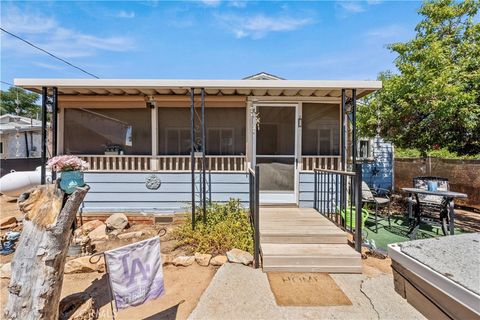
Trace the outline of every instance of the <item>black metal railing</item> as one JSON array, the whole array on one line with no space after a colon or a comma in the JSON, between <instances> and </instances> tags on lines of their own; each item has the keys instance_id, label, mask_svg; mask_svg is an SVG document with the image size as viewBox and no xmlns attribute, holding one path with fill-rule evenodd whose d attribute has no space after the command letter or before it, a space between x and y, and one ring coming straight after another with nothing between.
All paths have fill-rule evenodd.
<instances>
[{"instance_id":1,"label":"black metal railing","mask_svg":"<svg viewBox=\"0 0 480 320\"><path fill-rule=\"evenodd\" d=\"M354 171L342 171L322 169L314 169L314 208L319 212L344 230L352 234L355 245L355 249L361 253L362 237L362 226L364 221L364 217L362 209L362 164L354 164Z\"/></svg>"},{"instance_id":2,"label":"black metal railing","mask_svg":"<svg viewBox=\"0 0 480 320\"><path fill-rule=\"evenodd\" d=\"M253 229L254 255L254 267L257 268L260 266L260 245L259 222L259 167L257 166L253 169L249 168L249 199L250 221Z\"/></svg>"}]
</instances>

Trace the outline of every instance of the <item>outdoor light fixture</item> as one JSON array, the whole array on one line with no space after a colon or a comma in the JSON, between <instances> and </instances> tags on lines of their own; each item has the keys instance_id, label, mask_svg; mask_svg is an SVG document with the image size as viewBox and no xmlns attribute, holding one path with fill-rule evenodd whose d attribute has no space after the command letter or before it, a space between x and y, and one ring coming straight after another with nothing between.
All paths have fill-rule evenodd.
<instances>
[{"instance_id":1,"label":"outdoor light fixture","mask_svg":"<svg viewBox=\"0 0 480 320\"><path fill-rule=\"evenodd\" d=\"M146 106L152 109L154 109L156 106L156 102L153 96L146 96L145 98L146 102Z\"/></svg>"}]
</instances>

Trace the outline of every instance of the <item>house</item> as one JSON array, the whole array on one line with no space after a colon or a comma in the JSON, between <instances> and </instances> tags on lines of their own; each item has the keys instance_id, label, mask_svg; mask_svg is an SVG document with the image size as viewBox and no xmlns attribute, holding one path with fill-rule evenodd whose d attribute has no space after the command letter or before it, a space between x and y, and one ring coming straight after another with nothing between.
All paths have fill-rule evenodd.
<instances>
[{"instance_id":1,"label":"house","mask_svg":"<svg viewBox=\"0 0 480 320\"><path fill-rule=\"evenodd\" d=\"M41 121L26 117L10 114L5 114L0 116L0 147L1 171L1 176L13 170L33 170L36 166L40 165Z\"/></svg>"},{"instance_id":2,"label":"house","mask_svg":"<svg viewBox=\"0 0 480 320\"><path fill-rule=\"evenodd\" d=\"M371 189L393 190L394 182L394 176L393 172L394 168L394 154L393 143L386 141L378 135L372 138L359 138L357 144L357 161L362 162L363 175L363 179Z\"/></svg>"},{"instance_id":3,"label":"house","mask_svg":"<svg viewBox=\"0 0 480 320\"><path fill-rule=\"evenodd\" d=\"M347 149L347 126L355 125L344 115L352 110L347 105L381 88L381 81L285 80L263 72L241 80L144 80L112 79L15 79L15 85L40 93L54 95L58 105L57 124L57 153L77 155L90 163L90 169L84 176L91 188L84 202L83 212L116 212L121 211L168 212L184 211L192 201L192 173L195 190L200 190L205 180L207 198L212 201L222 202L234 197L248 205L249 183L247 171L256 165L260 166L260 203L265 204L294 204L300 207L313 207L313 168L346 169L355 157ZM205 175L202 174L203 152L205 153ZM193 162L195 171L191 172Z\"/></svg>"}]
</instances>

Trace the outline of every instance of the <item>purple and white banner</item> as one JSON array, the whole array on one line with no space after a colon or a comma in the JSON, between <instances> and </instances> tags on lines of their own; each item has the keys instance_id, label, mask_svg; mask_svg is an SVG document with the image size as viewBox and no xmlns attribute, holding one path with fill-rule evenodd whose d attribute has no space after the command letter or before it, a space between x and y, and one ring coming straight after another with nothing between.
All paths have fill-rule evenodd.
<instances>
[{"instance_id":1,"label":"purple and white banner","mask_svg":"<svg viewBox=\"0 0 480 320\"><path fill-rule=\"evenodd\" d=\"M160 241L159 236L105 252L105 257L109 275L110 282L117 309L122 309L142 304L146 301L160 297L165 293L160 248Z\"/></svg>"}]
</instances>

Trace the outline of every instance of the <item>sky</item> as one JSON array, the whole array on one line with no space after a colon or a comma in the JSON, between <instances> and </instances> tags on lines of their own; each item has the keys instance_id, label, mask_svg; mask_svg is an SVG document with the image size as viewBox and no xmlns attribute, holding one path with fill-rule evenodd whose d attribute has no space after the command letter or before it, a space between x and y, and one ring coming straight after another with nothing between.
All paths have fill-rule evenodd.
<instances>
[{"instance_id":1,"label":"sky","mask_svg":"<svg viewBox=\"0 0 480 320\"><path fill-rule=\"evenodd\" d=\"M206 0L195 1L1 1L1 27L102 78L189 79L238 79L263 71L288 79L341 79L374 80L380 71L393 70L395 55L386 48L387 44L412 39L415 26L420 20L417 11L422 3L414 1L259 1L234 1ZM6 34L1 31L1 79L12 84L14 78L91 78L85 74ZM2 83L2 89L9 88Z\"/></svg>"}]
</instances>

